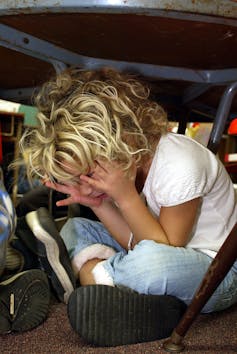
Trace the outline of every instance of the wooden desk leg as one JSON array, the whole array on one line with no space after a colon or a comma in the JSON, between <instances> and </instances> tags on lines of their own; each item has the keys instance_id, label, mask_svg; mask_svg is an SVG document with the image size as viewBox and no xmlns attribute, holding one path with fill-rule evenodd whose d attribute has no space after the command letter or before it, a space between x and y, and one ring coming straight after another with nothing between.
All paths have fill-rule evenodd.
<instances>
[{"instance_id":1,"label":"wooden desk leg","mask_svg":"<svg viewBox=\"0 0 237 354\"><path fill-rule=\"evenodd\" d=\"M164 349L169 352L174 353L180 352L185 348L182 342L186 333L195 319L216 289L228 272L236 260L237 256L237 223L213 260L204 278L195 294L193 299L177 326L174 330L169 340L165 341L163 345Z\"/></svg>"}]
</instances>

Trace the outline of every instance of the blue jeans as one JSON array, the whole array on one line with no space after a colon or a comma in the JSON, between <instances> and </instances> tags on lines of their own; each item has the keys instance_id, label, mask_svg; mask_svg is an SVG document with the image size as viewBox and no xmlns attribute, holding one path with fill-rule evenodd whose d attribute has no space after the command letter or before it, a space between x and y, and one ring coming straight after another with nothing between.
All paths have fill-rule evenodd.
<instances>
[{"instance_id":1,"label":"blue jeans","mask_svg":"<svg viewBox=\"0 0 237 354\"><path fill-rule=\"evenodd\" d=\"M180 247L175 247L157 243L151 240L143 240L136 245L133 250L127 252L113 239L101 223L81 218L73 218L68 220L61 230L61 234L69 253L72 263L76 256L79 259L87 247L88 250L92 245L105 245L106 248L116 252L103 263L103 266L113 280L115 285L122 285L144 294L167 294L177 297L182 300L188 305L191 301L196 290L203 278L208 268L212 261L211 257L195 249ZM202 312L209 312L222 310L237 302L237 261L202 310Z\"/></svg>"}]
</instances>

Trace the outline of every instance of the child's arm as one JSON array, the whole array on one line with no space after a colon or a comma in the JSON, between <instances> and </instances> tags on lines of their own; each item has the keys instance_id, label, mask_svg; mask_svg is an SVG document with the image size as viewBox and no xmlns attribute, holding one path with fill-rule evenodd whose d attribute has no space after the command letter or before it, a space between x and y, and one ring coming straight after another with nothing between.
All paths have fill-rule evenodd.
<instances>
[{"instance_id":1,"label":"child's arm","mask_svg":"<svg viewBox=\"0 0 237 354\"><path fill-rule=\"evenodd\" d=\"M189 239L190 233L195 222L200 202L199 198L187 202L174 207L164 208L161 209L159 220L152 215L141 199L135 187L134 178L129 178L117 167L119 165L101 162L96 168L92 178L87 176L81 176L81 179L89 184L94 188L102 191L111 197L115 202L119 210L114 209L114 213L110 214L111 209L106 209L104 203L97 207L93 208L94 212L109 230L115 239L119 240L123 231L123 238L129 240L129 232L133 232L136 243L147 238L162 243L169 244L175 246L185 246ZM115 224L114 219L115 215L120 215ZM128 231L126 232L126 225L128 226ZM125 232L128 234L125 237Z\"/></svg>"},{"instance_id":2,"label":"child's arm","mask_svg":"<svg viewBox=\"0 0 237 354\"><path fill-rule=\"evenodd\" d=\"M139 197L134 194L134 197L123 201L119 204L121 212L131 229L137 243L143 239L151 239L157 242L179 247L185 246L188 242L191 231L195 222L200 202L200 198L197 198L177 206L161 208L159 220L154 217L143 203Z\"/></svg>"},{"instance_id":3,"label":"child's arm","mask_svg":"<svg viewBox=\"0 0 237 354\"><path fill-rule=\"evenodd\" d=\"M96 215L116 241L125 249L128 249L128 244L131 234L131 230L120 211L113 201L109 199L103 201L101 205L97 207L90 207Z\"/></svg>"},{"instance_id":4,"label":"child's arm","mask_svg":"<svg viewBox=\"0 0 237 354\"><path fill-rule=\"evenodd\" d=\"M175 246L181 247L186 245L195 221L200 201L199 198L197 198L188 202L172 207L161 208L159 220L155 218L144 204L139 195L134 193L134 197L125 198L119 205L119 209L114 205L112 205L106 201L101 206L92 208L92 209L108 230L119 243L126 249L131 232L133 232L135 244L144 239L151 239L158 242Z\"/></svg>"}]
</instances>

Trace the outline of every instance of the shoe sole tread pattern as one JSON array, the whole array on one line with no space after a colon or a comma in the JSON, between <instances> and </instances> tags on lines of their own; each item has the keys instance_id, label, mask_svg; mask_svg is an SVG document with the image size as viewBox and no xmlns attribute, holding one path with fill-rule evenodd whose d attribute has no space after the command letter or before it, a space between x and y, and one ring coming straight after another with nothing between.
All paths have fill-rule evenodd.
<instances>
[{"instance_id":1,"label":"shoe sole tread pattern","mask_svg":"<svg viewBox=\"0 0 237 354\"><path fill-rule=\"evenodd\" d=\"M70 295L76 286L76 280L72 269L70 260L64 243L56 228L52 219L47 209L43 208L40 208L36 211L31 212L26 215L26 220L35 237L37 238L39 244L41 256L39 256L39 260L42 267L48 275L53 288L61 301L67 303Z\"/></svg>"},{"instance_id":2,"label":"shoe sole tread pattern","mask_svg":"<svg viewBox=\"0 0 237 354\"><path fill-rule=\"evenodd\" d=\"M42 270L29 270L15 276L0 284L0 325L0 334L11 332L23 332L34 328L41 324L47 316L49 308L50 298L50 291L47 277ZM13 293L14 297L13 299L14 303L14 310L11 315L11 309L10 298Z\"/></svg>"},{"instance_id":3,"label":"shoe sole tread pattern","mask_svg":"<svg viewBox=\"0 0 237 354\"><path fill-rule=\"evenodd\" d=\"M99 285L93 285L76 289L69 298L68 309L69 320L73 329L85 340L89 343L98 346L114 346L132 344L156 340L169 337L175 327L183 314L186 308L183 302L172 296L166 296L142 295L132 291L131 292L114 287Z\"/></svg>"}]
</instances>

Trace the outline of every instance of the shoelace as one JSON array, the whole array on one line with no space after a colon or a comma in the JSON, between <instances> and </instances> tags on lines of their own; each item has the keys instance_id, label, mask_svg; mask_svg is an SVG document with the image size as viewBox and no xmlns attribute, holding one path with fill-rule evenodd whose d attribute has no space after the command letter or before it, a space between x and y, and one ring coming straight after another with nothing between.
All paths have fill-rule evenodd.
<instances>
[{"instance_id":1,"label":"shoelace","mask_svg":"<svg viewBox=\"0 0 237 354\"><path fill-rule=\"evenodd\" d=\"M15 311L15 298L14 293L11 293L9 299L9 306L10 304L9 309L10 314L13 318Z\"/></svg>"}]
</instances>

